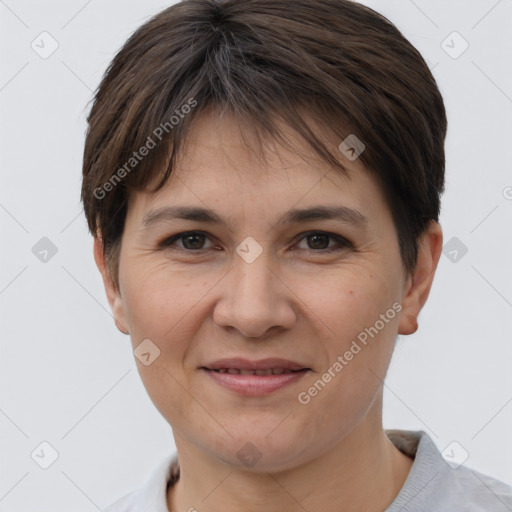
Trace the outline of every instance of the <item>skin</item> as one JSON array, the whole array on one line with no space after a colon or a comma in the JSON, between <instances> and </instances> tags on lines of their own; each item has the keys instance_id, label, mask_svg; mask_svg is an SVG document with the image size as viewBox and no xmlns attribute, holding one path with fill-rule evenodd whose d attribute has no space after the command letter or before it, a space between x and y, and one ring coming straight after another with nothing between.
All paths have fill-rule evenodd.
<instances>
[{"instance_id":1,"label":"skin","mask_svg":"<svg viewBox=\"0 0 512 512\"><path fill-rule=\"evenodd\" d=\"M100 239L95 239L94 252L118 329L130 335L134 350L144 339L151 339L161 354L149 367L136 360L141 378L152 401L172 427L181 468L179 482L166 493L169 511L187 511L193 507L201 512L228 510L292 512L305 510L384 511L401 490L413 461L397 450L384 434L382 423L382 386L397 336L416 332L418 314L427 300L442 247L442 230L434 221L420 240L418 262L413 274L404 273L394 224L380 187L359 161L343 160L350 173L348 179L312 155L305 160L292 151L267 141L265 162L242 140L237 122L230 117L202 116L187 140L173 175L159 193L135 192L130 198L119 261L119 290L111 280L102 255ZM300 381L265 396L244 397L216 384L200 367L219 358L237 356L252 359L279 357L296 361L312 369ZM297 394L308 390L351 345L361 331L373 325L395 303L403 309L307 404L299 403ZM287 210L321 205L344 206L357 210L368 219L364 225L327 219L277 226L277 221ZM162 222L144 231L141 221L150 210L177 204L212 208L227 225L179 219ZM264 251L249 264L235 250L248 235L254 238ZM262 455L255 465L247 468L236 454L249 441ZM159 248L160 241L189 230L202 230L204 238L175 241L174 246ZM339 244L334 237L307 238L313 230L346 238L351 244ZM294 140L294 132L288 128L289 140Z\"/></svg>"}]
</instances>

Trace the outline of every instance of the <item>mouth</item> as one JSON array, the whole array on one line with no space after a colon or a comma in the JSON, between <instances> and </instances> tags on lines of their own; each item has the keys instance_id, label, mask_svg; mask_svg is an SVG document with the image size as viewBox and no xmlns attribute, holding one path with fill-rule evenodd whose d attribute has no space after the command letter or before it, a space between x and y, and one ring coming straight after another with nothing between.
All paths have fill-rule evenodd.
<instances>
[{"instance_id":1,"label":"mouth","mask_svg":"<svg viewBox=\"0 0 512 512\"><path fill-rule=\"evenodd\" d=\"M269 394L298 381L312 369L295 362L276 358L256 361L250 361L238 358L231 358L217 361L199 368L204 372L215 382L235 393L247 396L255 396Z\"/></svg>"}]
</instances>

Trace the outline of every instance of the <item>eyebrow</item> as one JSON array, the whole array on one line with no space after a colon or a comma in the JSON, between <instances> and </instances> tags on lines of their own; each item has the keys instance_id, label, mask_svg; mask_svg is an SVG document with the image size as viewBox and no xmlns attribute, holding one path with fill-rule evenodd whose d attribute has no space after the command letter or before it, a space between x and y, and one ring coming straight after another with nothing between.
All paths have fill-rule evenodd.
<instances>
[{"instance_id":1,"label":"eyebrow","mask_svg":"<svg viewBox=\"0 0 512 512\"><path fill-rule=\"evenodd\" d=\"M321 205L303 209L293 209L285 213L274 225L278 226L301 223L314 220L336 220L360 226L368 224L368 218L359 211L345 206L327 206ZM226 226L226 222L213 210L201 207L179 206L169 206L147 212L142 221L142 230L147 230L157 224L172 221L176 219L180 219L220 225Z\"/></svg>"}]
</instances>

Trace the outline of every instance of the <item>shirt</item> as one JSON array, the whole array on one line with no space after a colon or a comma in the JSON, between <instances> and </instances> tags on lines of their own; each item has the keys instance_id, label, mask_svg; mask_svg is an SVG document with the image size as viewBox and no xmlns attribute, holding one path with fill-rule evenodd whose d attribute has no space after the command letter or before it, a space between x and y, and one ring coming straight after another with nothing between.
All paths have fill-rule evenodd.
<instances>
[{"instance_id":1,"label":"shirt","mask_svg":"<svg viewBox=\"0 0 512 512\"><path fill-rule=\"evenodd\" d=\"M385 512L512 512L512 487L462 465L458 466L453 462L445 460L430 437L424 431L386 430L386 434L396 447L414 460L408 476L399 493ZM173 485L179 478L179 467L177 455L169 455L161 463L140 489L126 495L108 507L105 512L169 512L166 503L167 485ZM453 455L448 448L448 456Z\"/></svg>"}]
</instances>

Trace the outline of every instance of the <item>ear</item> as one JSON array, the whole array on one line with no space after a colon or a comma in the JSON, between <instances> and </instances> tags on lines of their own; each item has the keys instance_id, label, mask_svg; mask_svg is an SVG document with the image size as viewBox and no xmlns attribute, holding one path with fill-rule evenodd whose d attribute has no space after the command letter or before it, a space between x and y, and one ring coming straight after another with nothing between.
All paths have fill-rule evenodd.
<instances>
[{"instance_id":1,"label":"ear","mask_svg":"<svg viewBox=\"0 0 512 512\"><path fill-rule=\"evenodd\" d=\"M125 334L129 334L129 331L126 326L127 324L124 311L122 299L119 291L115 285L109 273L103 252L103 246L101 236L99 235L94 238L94 258L97 266L102 276L104 286L109 304L113 314L116 326L118 330Z\"/></svg>"},{"instance_id":2,"label":"ear","mask_svg":"<svg viewBox=\"0 0 512 512\"><path fill-rule=\"evenodd\" d=\"M427 230L422 236L419 241L418 248L418 257L416 266L412 274L409 274L406 280L402 302L402 308L398 333L406 335L415 333L418 328L417 318L429 295L441 253L443 242L443 236L441 227L438 222L431 221Z\"/></svg>"}]
</instances>

